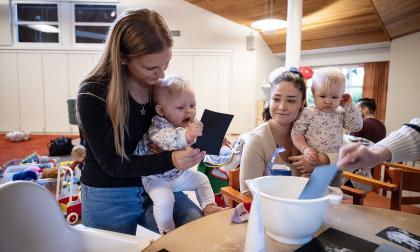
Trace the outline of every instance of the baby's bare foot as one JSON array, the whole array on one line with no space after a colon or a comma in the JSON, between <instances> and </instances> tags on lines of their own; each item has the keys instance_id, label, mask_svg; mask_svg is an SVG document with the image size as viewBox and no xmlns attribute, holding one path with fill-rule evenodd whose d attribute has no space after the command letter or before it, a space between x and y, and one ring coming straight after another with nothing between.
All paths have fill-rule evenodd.
<instances>
[{"instance_id":1,"label":"baby's bare foot","mask_svg":"<svg viewBox=\"0 0 420 252\"><path fill-rule=\"evenodd\" d=\"M208 204L203 210L204 215L209 215L220 211L225 210L225 208L219 207L215 204Z\"/></svg>"}]
</instances>

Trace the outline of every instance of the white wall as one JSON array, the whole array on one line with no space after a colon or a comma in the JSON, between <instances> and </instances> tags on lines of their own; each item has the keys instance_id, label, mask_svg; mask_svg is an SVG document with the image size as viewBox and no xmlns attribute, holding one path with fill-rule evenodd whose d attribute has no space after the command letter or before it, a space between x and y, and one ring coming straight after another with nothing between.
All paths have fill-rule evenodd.
<instances>
[{"instance_id":1,"label":"white wall","mask_svg":"<svg viewBox=\"0 0 420 252\"><path fill-rule=\"evenodd\" d=\"M387 43L377 43L360 45L339 47L322 49L304 51L302 52L301 63L302 66L320 66L343 65L355 64L371 62L390 61L390 43L386 42Z\"/></svg>"},{"instance_id":2,"label":"white wall","mask_svg":"<svg viewBox=\"0 0 420 252\"><path fill-rule=\"evenodd\" d=\"M259 35L256 39L256 49L258 53L257 54L256 77L256 99L259 100L263 99L267 100L269 96L269 89L263 89L262 86L267 84L269 74L276 68L284 65L284 59L277 55L276 57L271 57L265 53L260 53L268 51L263 49L268 48L268 47L264 40Z\"/></svg>"},{"instance_id":3,"label":"white wall","mask_svg":"<svg viewBox=\"0 0 420 252\"><path fill-rule=\"evenodd\" d=\"M198 103L208 104L212 100L218 100L216 108L235 115L234 119L230 128L230 132L242 132L250 130L255 127L255 112L258 87L263 76L278 65L278 57L273 55L257 34L257 49L253 51L246 50L246 36L250 33L251 29L237 24L181 0L120 0L118 5L119 11L129 8L141 8L145 7L155 9L165 18L171 30L181 30L181 37L175 37L174 59L168 71L175 73L183 73L193 81L197 83ZM75 96L78 85L87 72L91 70L100 53L101 48L74 48L68 41L64 41L61 47L52 48L34 47L30 50L17 46L0 46L0 53L0 77L0 95L1 101L0 116L5 119L0 121L0 132L20 128L37 132L74 132L75 128L68 127L65 100ZM25 62L29 62L36 67L32 70ZM69 31L63 31L64 34L70 34ZM7 19L0 19L1 23ZM30 112L34 107L34 114ZM54 105L55 115L52 109ZM54 94L58 91L59 95Z\"/></svg>"},{"instance_id":4,"label":"white wall","mask_svg":"<svg viewBox=\"0 0 420 252\"><path fill-rule=\"evenodd\" d=\"M233 133L238 133L248 131L255 127L256 107L256 100L261 98L262 95L260 89L262 76L266 76L272 69L278 67L279 61L278 57L272 54L271 50L267 47L258 33L254 32L256 36L256 50L250 52L246 48L246 37L252 30L249 28L235 23L182 0L173 0L169 1L161 0L151 0L149 1L142 1L142 7L147 7L157 10L166 20L171 30L181 30L181 37L175 39L175 48L226 49L232 49L232 57L231 84L229 88L229 112L235 115L229 131ZM138 1L132 0L120 1L122 8L138 7Z\"/></svg>"},{"instance_id":5,"label":"white wall","mask_svg":"<svg viewBox=\"0 0 420 252\"><path fill-rule=\"evenodd\" d=\"M403 124L407 122L414 117L420 117L420 32L393 40L391 46L391 51L389 77L386 118L387 133L397 129Z\"/></svg>"}]
</instances>

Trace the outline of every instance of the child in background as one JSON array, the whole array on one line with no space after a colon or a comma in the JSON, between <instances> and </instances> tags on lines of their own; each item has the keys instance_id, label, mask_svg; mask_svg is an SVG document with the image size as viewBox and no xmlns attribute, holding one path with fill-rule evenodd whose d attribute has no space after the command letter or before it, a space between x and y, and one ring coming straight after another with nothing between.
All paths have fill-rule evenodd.
<instances>
[{"instance_id":1,"label":"child in background","mask_svg":"<svg viewBox=\"0 0 420 252\"><path fill-rule=\"evenodd\" d=\"M143 155L150 154L149 143L155 144L160 148L168 151L181 149L189 146L194 143L197 137L202 135L203 124L199 121L195 120L196 112L196 103L194 93L188 84L186 80L176 76L168 76L155 86L153 92L153 99L155 103L155 109L157 113L153 118L148 133L139 143L134 153L136 155ZM174 197L173 192L189 190L194 190L201 207L205 215L219 211L223 209L216 205L214 195L208 178L202 173L190 169L182 171L177 169L173 169L162 174L153 175L142 177L142 182L145 190L149 195L153 202L153 212L158 227L161 234L165 234L176 228L173 219L173 213Z\"/></svg>"},{"instance_id":2,"label":"child in background","mask_svg":"<svg viewBox=\"0 0 420 252\"><path fill-rule=\"evenodd\" d=\"M75 167L76 169L76 166L81 170L83 167L84 160L86 155L86 150L84 146L80 145L77 145L72 148L71 156L73 161L73 162L70 167L71 168L74 170Z\"/></svg>"},{"instance_id":3,"label":"child in background","mask_svg":"<svg viewBox=\"0 0 420 252\"><path fill-rule=\"evenodd\" d=\"M299 117L295 122L292 129L292 140L297 149L302 153L309 162L316 163L318 160L318 153L326 154L327 153L338 153L340 147L343 143L343 128L350 131L359 131L362 127L363 123L361 114L352 102L352 97L348 94L344 94L345 90L345 83L346 79L343 73L335 69L329 68L318 70L312 81L312 90L315 106L308 107L304 108ZM334 179L331 185L336 186L341 186L341 177L339 173Z\"/></svg>"}]
</instances>

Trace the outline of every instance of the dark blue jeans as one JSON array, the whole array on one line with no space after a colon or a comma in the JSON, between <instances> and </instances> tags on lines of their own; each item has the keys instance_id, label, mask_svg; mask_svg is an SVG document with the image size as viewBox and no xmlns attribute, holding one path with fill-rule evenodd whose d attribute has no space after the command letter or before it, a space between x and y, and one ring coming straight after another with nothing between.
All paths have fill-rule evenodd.
<instances>
[{"instance_id":1,"label":"dark blue jeans","mask_svg":"<svg viewBox=\"0 0 420 252\"><path fill-rule=\"evenodd\" d=\"M153 203L145 192L143 187L97 188L82 185L81 191L82 193L82 223L86 226L94 228L103 229L117 232L135 235L138 224L155 232L159 233L153 214ZM176 226L177 227L203 216L203 214L199 207L192 202L184 193L180 192L174 193L175 199L173 218Z\"/></svg>"}]
</instances>

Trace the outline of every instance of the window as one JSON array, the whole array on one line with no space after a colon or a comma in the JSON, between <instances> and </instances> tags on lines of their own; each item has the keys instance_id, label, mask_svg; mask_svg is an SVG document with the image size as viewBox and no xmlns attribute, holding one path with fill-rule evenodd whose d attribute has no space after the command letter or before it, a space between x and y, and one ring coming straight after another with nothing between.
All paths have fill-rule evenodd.
<instances>
[{"instance_id":1,"label":"window","mask_svg":"<svg viewBox=\"0 0 420 252\"><path fill-rule=\"evenodd\" d=\"M364 73L364 66L352 65L354 66L332 66L338 69L346 76L346 88L345 92L350 94L352 96L353 102L357 102L362 96L363 85ZM312 83L312 79L307 80L307 102L309 106L314 105L313 95L311 89ZM313 67L314 75L319 68L320 67Z\"/></svg>"},{"instance_id":2,"label":"window","mask_svg":"<svg viewBox=\"0 0 420 252\"><path fill-rule=\"evenodd\" d=\"M75 43L104 43L106 39L107 33L111 24L115 19L117 14L116 5L106 5L78 4L74 4L74 27Z\"/></svg>"},{"instance_id":3,"label":"window","mask_svg":"<svg viewBox=\"0 0 420 252\"><path fill-rule=\"evenodd\" d=\"M43 43L59 43L59 30L58 9L58 5L53 3L46 4L24 3L16 3L15 27L16 41L20 43L23 42L36 43L34 42Z\"/></svg>"}]
</instances>

